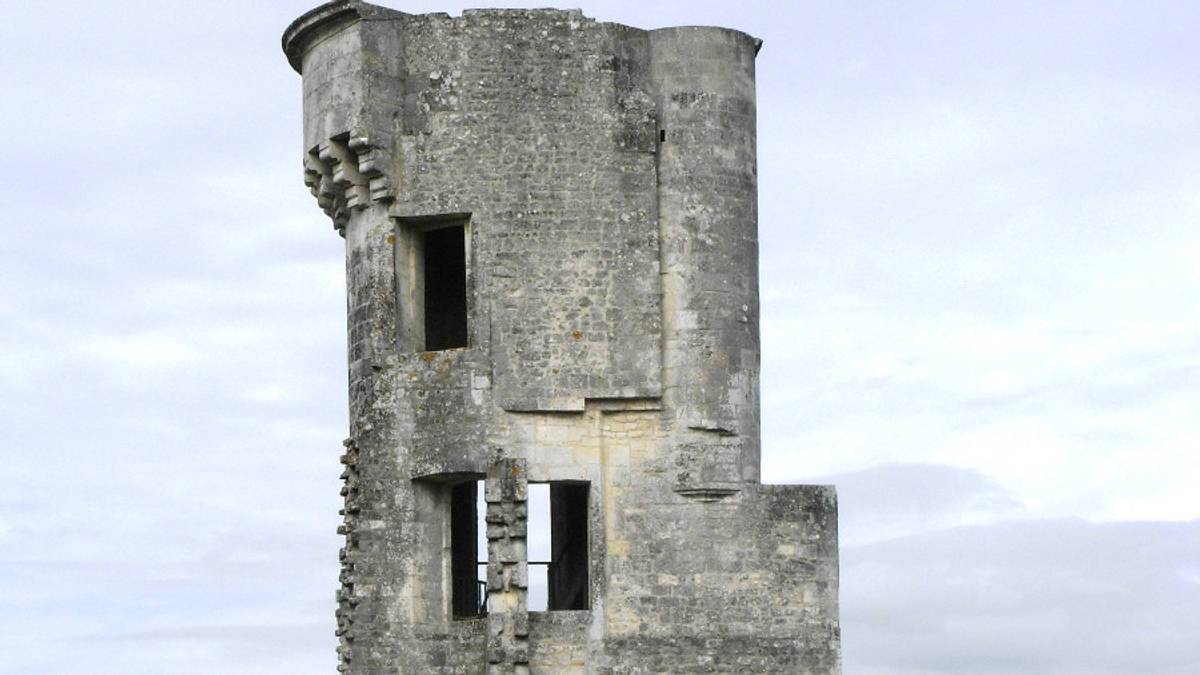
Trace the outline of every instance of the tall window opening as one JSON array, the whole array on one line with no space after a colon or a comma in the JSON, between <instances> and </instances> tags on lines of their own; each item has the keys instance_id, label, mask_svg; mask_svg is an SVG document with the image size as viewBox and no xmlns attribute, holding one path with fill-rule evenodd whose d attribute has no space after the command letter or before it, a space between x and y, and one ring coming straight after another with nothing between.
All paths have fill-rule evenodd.
<instances>
[{"instance_id":1,"label":"tall window opening","mask_svg":"<svg viewBox=\"0 0 1200 675\"><path fill-rule=\"evenodd\" d=\"M469 346L468 327L470 232L468 212L424 216L398 217L394 233L396 282L398 309L396 343L402 351L436 351Z\"/></svg>"},{"instance_id":2,"label":"tall window opening","mask_svg":"<svg viewBox=\"0 0 1200 675\"><path fill-rule=\"evenodd\" d=\"M423 231L424 313L425 350L434 351L467 346L467 314L465 240L464 226L460 224Z\"/></svg>"},{"instance_id":3,"label":"tall window opening","mask_svg":"<svg viewBox=\"0 0 1200 675\"><path fill-rule=\"evenodd\" d=\"M548 576L548 610L576 610L589 609L588 551L588 501L589 485L585 483L551 483L550 488L551 541L551 563Z\"/></svg>"},{"instance_id":4,"label":"tall window opening","mask_svg":"<svg viewBox=\"0 0 1200 675\"><path fill-rule=\"evenodd\" d=\"M529 484L529 608L534 611L582 610L590 607L588 568L588 506L589 484L585 482L553 482L545 484Z\"/></svg>"},{"instance_id":5,"label":"tall window opening","mask_svg":"<svg viewBox=\"0 0 1200 675\"><path fill-rule=\"evenodd\" d=\"M480 563L479 558L480 547L479 540L484 530L480 526L480 512L478 501L482 494L479 481L470 481L451 486L451 595L452 613L455 618L467 618L479 616L486 613L486 592L480 581L480 564L486 569L486 562Z\"/></svg>"}]
</instances>

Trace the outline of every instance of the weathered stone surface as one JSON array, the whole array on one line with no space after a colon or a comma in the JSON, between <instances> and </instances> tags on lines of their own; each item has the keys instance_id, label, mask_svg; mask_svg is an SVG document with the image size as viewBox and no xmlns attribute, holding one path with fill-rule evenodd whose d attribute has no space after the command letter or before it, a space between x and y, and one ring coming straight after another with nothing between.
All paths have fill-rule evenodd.
<instances>
[{"instance_id":1,"label":"weathered stone surface","mask_svg":"<svg viewBox=\"0 0 1200 675\"><path fill-rule=\"evenodd\" d=\"M487 548L488 640L487 659L489 673L519 672L529 665L527 588L527 476L525 459L500 458L488 468L485 492L487 532Z\"/></svg>"},{"instance_id":2,"label":"weathered stone surface","mask_svg":"<svg viewBox=\"0 0 1200 675\"><path fill-rule=\"evenodd\" d=\"M839 672L836 499L831 487L759 484L759 363L754 63L760 42L738 31L703 26L643 31L559 10L469 10L461 16L412 15L351 0L338 0L303 15L284 33L284 52L304 78L304 180L346 241L351 438L346 442L342 571L337 610L340 670L359 673L562 673ZM586 609L528 612L527 483L572 482L586 526ZM424 352L425 278L424 233L447 225L462 229L466 280L466 346ZM451 486L485 480L488 616L455 618L451 605Z\"/></svg>"}]
</instances>

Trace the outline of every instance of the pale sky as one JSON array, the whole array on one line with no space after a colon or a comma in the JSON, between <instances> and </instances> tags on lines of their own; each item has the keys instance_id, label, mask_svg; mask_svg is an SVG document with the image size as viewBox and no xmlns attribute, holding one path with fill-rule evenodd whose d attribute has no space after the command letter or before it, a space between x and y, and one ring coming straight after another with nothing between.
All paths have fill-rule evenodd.
<instances>
[{"instance_id":1,"label":"pale sky","mask_svg":"<svg viewBox=\"0 0 1200 675\"><path fill-rule=\"evenodd\" d=\"M758 69L765 481L835 483L841 499L843 648L846 675L1200 673L1200 103L1200 5L1193 2L631 2L583 3L586 16L647 28L691 24L725 24L764 39ZM0 413L3 424L0 505L0 674L239 673L301 674L333 672L340 442L347 427L342 243L303 185L300 82L279 51L281 30L315 1L4 2L0 31L0 120L7 159L0 167L0 195L7 234L0 242ZM510 3L406 2L390 5L414 13Z\"/></svg>"}]
</instances>

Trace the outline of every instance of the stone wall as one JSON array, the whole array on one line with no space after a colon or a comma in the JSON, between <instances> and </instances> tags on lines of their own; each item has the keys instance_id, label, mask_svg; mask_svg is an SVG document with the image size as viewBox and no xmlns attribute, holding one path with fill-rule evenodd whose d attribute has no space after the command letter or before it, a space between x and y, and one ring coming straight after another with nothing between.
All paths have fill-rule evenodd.
<instances>
[{"instance_id":1,"label":"stone wall","mask_svg":"<svg viewBox=\"0 0 1200 675\"><path fill-rule=\"evenodd\" d=\"M838 672L836 499L831 488L759 484L758 328L754 65L759 41L738 31L704 26L643 31L559 10L469 10L461 16L411 15L349 0L326 3L297 20L284 35L284 52L303 77L305 181L346 242L350 411L338 624L342 671L369 673L463 673ZM586 486L588 609L528 612L525 485L553 480ZM463 230L466 270L467 346L423 352L423 233L449 223ZM456 619L451 608L450 505L453 485L485 478L489 615Z\"/></svg>"}]
</instances>

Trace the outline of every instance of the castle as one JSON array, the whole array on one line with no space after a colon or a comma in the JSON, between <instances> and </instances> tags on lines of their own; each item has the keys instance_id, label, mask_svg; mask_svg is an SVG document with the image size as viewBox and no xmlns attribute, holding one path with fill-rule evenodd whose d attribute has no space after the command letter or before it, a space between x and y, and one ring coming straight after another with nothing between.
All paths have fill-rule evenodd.
<instances>
[{"instance_id":1,"label":"castle","mask_svg":"<svg viewBox=\"0 0 1200 675\"><path fill-rule=\"evenodd\" d=\"M345 443L343 551L337 613L340 671L358 673L838 673L840 668L836 497L831 487L760 483L755 60L761 41L735 30L710 27L636 29L561 10L469 10L460 15L412 15L352 0L336 0L299 17L283 34L284 52L303 80L305 181L346 242L351 436ZM539 553L533 520L549 529L549 546Z\"/></svg>"}]
</instances>

